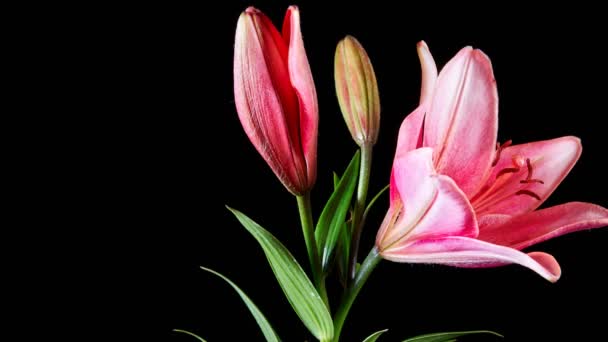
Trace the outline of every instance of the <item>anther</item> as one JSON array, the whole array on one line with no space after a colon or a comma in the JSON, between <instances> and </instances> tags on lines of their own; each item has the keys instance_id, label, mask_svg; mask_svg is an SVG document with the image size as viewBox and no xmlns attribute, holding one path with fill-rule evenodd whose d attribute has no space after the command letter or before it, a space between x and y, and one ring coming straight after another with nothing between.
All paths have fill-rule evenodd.
<instances>
[{"instance_id":1,"label":"anther","mask_svg":"<svg viewBox=\"0 0 608 342\"><path fill-rule=\"evenodd\" d=\"M540 196L533 192L529 190L520 190L515 193L517 195L527 195L532 197L540 201L541 200Z\"/></svg>"},{"instance_id":2,"label":"anther","mask_svg":"<svg viewBox=\"0 0 608 342\"><path fill-rule=\"evenodd\" d=\"M520 183L524 184L531 183L537 183L544 184L544 182L542 180L538 179L534 179L532 178L533 174L533 169L529 158L526 158L526 162L528 173L526 179L522 180L520 180Z\"/></svg>"},{"instance_id":3,"label":"anther","mask_svg":"<svg viewBox=\"0 0 608 342\"><path fill-rule=\"evenodd\" d=\"M493 161L491 166L494 167L498 162L500 158L501 153L504 148L511 146L512 142L512 140L509 140L507 141L501 145L501 144L497 142L496 145L496 155L494 161Z\"/></svg>"},{"instance_id":4,"label":"anther","mask_svg":"<svg viewBox=\"0 0 608 342\"><path fill-rule=\"evenodd\" d=\"M504 174L509 173L514 173L519 171L519 168L505 168L503 169L497 173L496 178L497 178Z\"/></svg>"}]
</instances>

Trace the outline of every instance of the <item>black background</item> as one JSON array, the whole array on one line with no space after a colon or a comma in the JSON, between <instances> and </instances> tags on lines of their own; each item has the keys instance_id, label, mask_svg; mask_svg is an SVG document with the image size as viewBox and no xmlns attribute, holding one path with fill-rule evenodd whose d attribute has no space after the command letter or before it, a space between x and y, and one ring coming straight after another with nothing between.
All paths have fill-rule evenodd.
<instances>
[{"instance_id":1,"label":"black background","mask_svg":"<svg viewBox=\"0 0 608 342\"><path fill-rule=\"evenodd\" d=\"M255 301L285 341L311 340L284 298L257 243L223 206L227 204L246 213L279 238L305 267L306 257L294 198L286 192L243 134L235 109L232 88L232 58L235 26L239 15L248 5L255 5L280 25L289 2L233 2L225 4L171 5L166 4L105 8L94 33L83 38L89 47L82 78L92 75L94 84L84 92L92 97L83 100L81 141L95 141L84 153L88 159L83 194L81 227L93 227L79 245L83 251L92 252L104 275L91 278L95 287L86 306L101 305L103 327L97 330L119 340L131 335L149 340L192 341L170 331L173 327L190 330L211 341L263 340L254 320L234 291L220 279L197 268L201 265L215 269L232 279ZM500 98L499 140L512 139L516 143L573 135L581 138L585 149L577 165L544 206L577 200L607 205L604 159L607 150L604 135L605 59L599 10L580 6L541 8L460 4L446 7L438 2L395 5L391 2L372 1L360 6L346 2L332 5L300 1L303 35L318 94L320 107L318 179L313 195L314 215L318 216L331 188L331 171L343 171L356 148L341 118L333 86L333 59L336 43L348 33L358 38L370 55L379 83L382 110L381 133L375 149L370 193L374 193L387 183L400 121L415 108L419 97L420 73L415 43L424 38L440 68L465 44L482 49L492 59ZM358 298L345 325L343 341L358 341L377 329L390 328L382 340L395 341L421 333L458 330L489 329L505 334L507 341L543 341L578 334L577 341L597 341L605 330L608 282L605 278L607 229L564 236L531 248L553 254L562 265L563 277L554 285L521 266L471 270L435 266L381 263ZM364 254L372 246L375 233L388 203L384 197L369 218L362 242ZM339 288L334 279L329 282L333 292Z\"/></svg>"}]
</instances>

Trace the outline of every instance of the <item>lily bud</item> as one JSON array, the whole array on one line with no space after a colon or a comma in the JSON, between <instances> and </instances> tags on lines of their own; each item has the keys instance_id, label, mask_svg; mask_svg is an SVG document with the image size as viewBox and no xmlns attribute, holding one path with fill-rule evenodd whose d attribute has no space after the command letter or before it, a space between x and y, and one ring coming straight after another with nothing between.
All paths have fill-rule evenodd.
<instances>
[{"instance_id":1,"label":"lily bud","mask_svg":"<svg viewBox=\"0 0 608 342\"><path fill-rule=\"evenodd\" d=\"M251 142L286 188L295 195L300 195L311 189L316 180L316 167L318 120L318 111L317 98L312 76L304 48L300 27L300 18L298 8L292 5L286 12L281 34L267 16L253 7L246 9L239 18L235 38L234 67L234 86L235 102L240 121Z\"/></svg>"},{"instance_id":2,"label":"lily bud","mask_svg":"<svg viewBox=\"0 0 608 342\"><path fill-rule=\"evenodd\" d=\"M345 121L354 140L359 146L376 144L380 122L380 105L378 88L375 74L368 55L360 43L353 36L347 36L337 45L335 56L335 81L336 91L340 107Z\"/></svg>"}]
</instances>

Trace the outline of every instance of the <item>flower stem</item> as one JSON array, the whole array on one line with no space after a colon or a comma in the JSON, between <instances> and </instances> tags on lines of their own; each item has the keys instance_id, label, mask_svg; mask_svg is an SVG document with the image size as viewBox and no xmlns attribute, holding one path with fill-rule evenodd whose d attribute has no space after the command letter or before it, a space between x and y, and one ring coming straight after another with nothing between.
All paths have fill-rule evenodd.
<instances>
[{"instance_id":1,"label":"flower stem","mask_svg":"<svg viewBox=\"0 0 608 342\"><path fill-rule=\"evenodd\" d=\"M381 259L376 248L374 247L367 256L356 275L355 279L345 291L342 297L340 304L334 317L334 342L338 342L343 325L353 303L358 294L370 275Z\"/></svg>"},{"instance_id":2,"label":"flower stem","mask_svg":"<svg viewBox=\"0 0 608 342\"><path fill-rule=\"evenodd\" d=\"M316 242L314 232L314 223L312 215L310 198L310 194L308 192L302 195L296 196L298 205L302 229L308 253L314 284L322 299L329 308L329 303L326 289L324 276L323 276Z\"/></svg>"},{"instance_id":3,"label":"flower stem","mask_svg":"<svg viewBox=\"0 0 608 342\"><path fill-rule=\"evenodd\" d=\"M372 145L363 145L361 148L361 159L357 191L357 196L354 211L354 215L352 223L353 234L351 239L349 271L348 270L349 279L354 280L355 276L359 245L360 238L364 222L363 214L365 211L366 200L371 170L372 154Z\"/></svg>"}]
</instances>

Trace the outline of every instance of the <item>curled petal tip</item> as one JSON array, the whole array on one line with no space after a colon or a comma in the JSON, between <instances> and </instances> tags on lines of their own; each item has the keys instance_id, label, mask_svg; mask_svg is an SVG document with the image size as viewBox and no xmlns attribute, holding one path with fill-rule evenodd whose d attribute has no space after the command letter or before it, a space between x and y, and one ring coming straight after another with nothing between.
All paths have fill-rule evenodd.
<instances>
[{"instance_id":1,"label":"curled petal tip","mask_svg":"<svg viewBox=\"0 0 608 342\"><path fill-rule=\"evenodd\" d=\"M531 252L527 254L544 268L542 272L535 270L537 272L543 277L552 283L557 282L561 276L561 268L559 264L555 258L551 255L543 252Z\"/></svg>"},{"instance_id":2,"label":"curled petal tip","mask_svg":"<svg viewBox=\"0 0 608 342\"><path fill-rule=\"evenodd\" d=\"M582 148L582 142L580 138L575 136L568 136L564 138L566 138L570 140L575 144L576 144L578 149L581 150Z\"/></svg>"},{"instance_id":3,"label":"curled petal tip","mask_svg":"<svg viewBox=\"0 0 608 342\"><path fill-rule=\"evenodd\" d=\"M242 13L252 15L256 15L262 12L259 11L259 10L252 6L250 6Z\"/></svg>"},{"instance_id":4,"label":"curled petal tip","mask_svg":"<svg viewBox=\"0 0 608 342\"><path fill-rule=\"evenodd\" d=\"M471 48L470 52L473 58L474 58L478 61L485 63L491 64L490 58L481 50L479 49L473 49L470 47L468 48Z\"/></svg>"},{"instance_id":5,"label":"curled petal tip","mask_svg":"<svg viewBox=\"0 0 608 342\"><path fill-rule=\"evenodd\" d=\"M438 74L436 65L427 45L424 41L420 41L417 45L417 50L421 66L421 73L422 71L421 80L421 88L420 105L430 100L434 89Z\"/></svg>"}]
</instances>

